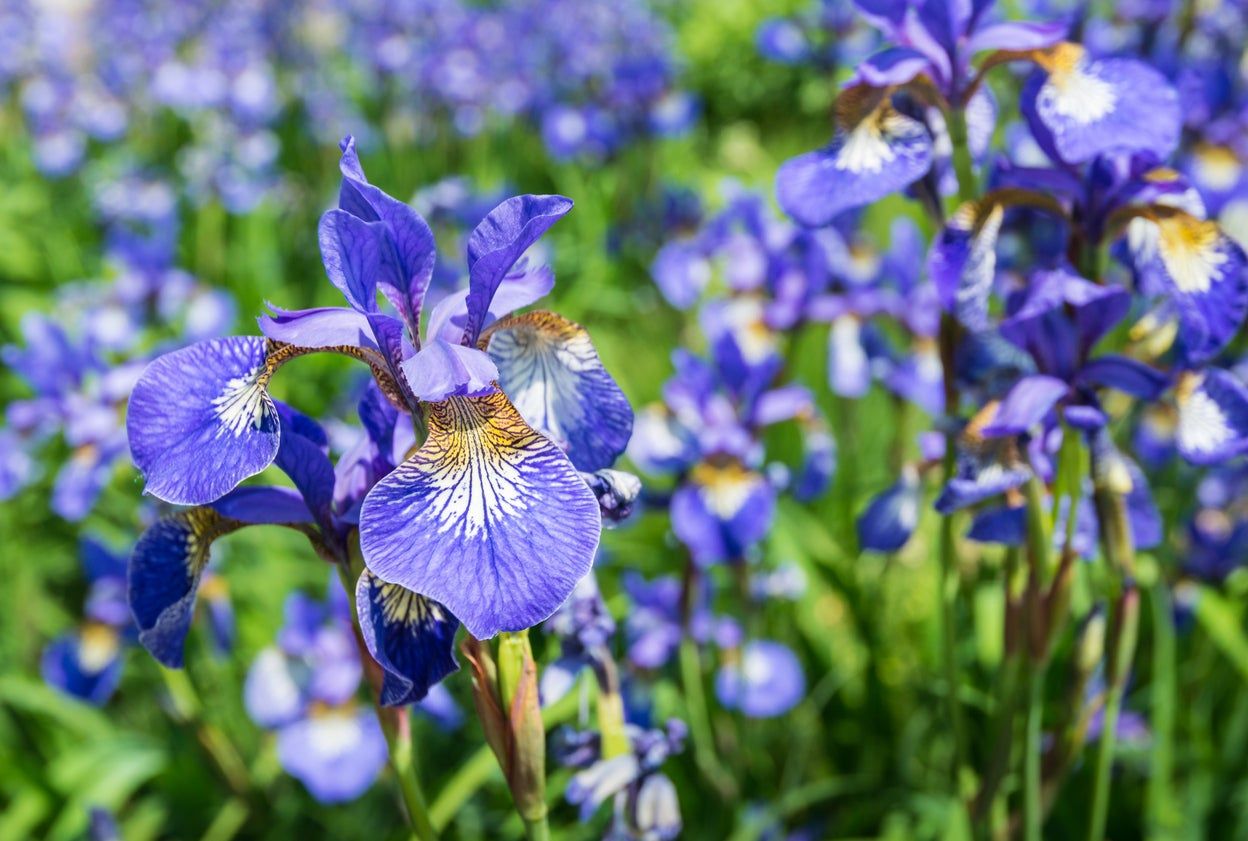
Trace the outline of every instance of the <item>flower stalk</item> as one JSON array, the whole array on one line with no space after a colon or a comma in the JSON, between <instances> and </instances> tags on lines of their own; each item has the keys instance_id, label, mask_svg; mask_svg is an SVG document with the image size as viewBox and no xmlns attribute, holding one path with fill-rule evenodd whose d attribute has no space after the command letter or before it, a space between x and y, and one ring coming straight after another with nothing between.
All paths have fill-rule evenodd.
<instances>
[{"instance_id":1,"label":"flower stalk","mask_svg":"<svg viewBox=\"0 0 1248 841\"><path fill-rule=\"evenodd\" d=\"M509 785L517 811L524 823L527 837L532 841L549 838L545 792L545 732L538 697L537 671L527 631L500 634L496 654L488 644L469 635L460 644L473 672L473 700L487 739Z\"/></svg>"}]
</instances>

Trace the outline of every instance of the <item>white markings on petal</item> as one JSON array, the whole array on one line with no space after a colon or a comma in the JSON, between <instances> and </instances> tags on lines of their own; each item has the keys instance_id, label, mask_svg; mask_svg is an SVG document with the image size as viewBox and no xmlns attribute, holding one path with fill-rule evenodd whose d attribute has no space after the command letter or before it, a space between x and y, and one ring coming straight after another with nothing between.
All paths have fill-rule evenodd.
<instances>
[{"instance_id":1,"label":"white markings on petal","mask_svg":"<svg viewBox=\"0 0 1248 841\"><path fill-rule=\"evenodd\" d=\"M833 161L834 168L860 175L878 173L898 158L898 149L927 132L924 126L918 121L894 111L890 105L885 102L856 124L841 133L841 146Z\"/></svg>"},{"instance_id":2,"label":"white markings on petal","mask_svg":"<svg viewBox=\"0 0 1248 841\"><path fill-rule=\"evenodd\" d=\"M261 366L241 376L230 379L220 395L212 401L213 409L221 423L218 435L223 435L227 430L237 437L243 434L248 427L259 429L265 421L275 418L275 410L267 394L267 382L261 381L265 368Z\"/></svg>"},{"instance_id":3,"label":"white markings on petal","mask_svg":"<svg viewBox=\"0 0 1248 841\"><path fill-rule=\"evenodd\" d=\"M1191 454L1207 454L1216 452L1235 436L1227 415L1200 384L1193 388L1180 386L1178 397L1179 413L1175 436L1180 449Z\"/></svg>"},{"instance_id":4,"label":"white markings on petal","mask_svg":"<svg viewBox=\"0 0 1248 841\"><path fill-rule=\"evenodd\" d=\"M875 173L881 171L886 163L893 161L896 155L876 121L867 119L853 129L847 132L842 146L835 159L835 169L859 173Z\"/></svg>"},{"instance_id":5,"label":"white markings on petal","mask_svg":"<svg viewBox=\"0 0 1248 841\"><path fill-rule=\"evenodd\" d=\"M568 440L566 430L583 425L586 409L582 401L582 378L585 373L601 366L587 332L582 329L546 331L541 326L517 322L508 329L498 331L491 336L489 347L492 358L509 366L504 382L514 406L531 424L542 430L557 444L566 449Z\"/></svg>"},{"instance_id":6,"label":"white markings on petal","mask_svg":"<svg viewBox=\"0 0 1248 841\"><path fill-rule=\"evenodd\" d=\"M363 736L359 717L347 710L327 712L312 719L313 726L307 728L308 746L314 754L323 757L338 757L347 754L359 744Z\"/></svg>"},{"instance_id":7,"label":"white markings on petal","mask_svg":"<svg viewBox=\"0 0 1248 841\"><path fill-rule=\"evenodd\" d=\"M1158 223L1159 229L1158 250L1167 273L1177 288L1182 292L1188 294L1208 292L1214 283L1222 279L1223 267L1229 259L1227 253L1220 246L1220 232L1216 223L1184 215L1162 218Z\"/></svg>"},{"instance_id":8,"label":"white markings on petal","mask_svg":"<svg viewBox=\"0 0 1248 841\"><path fill-rule=\"evenodd\" d=\"M1039 93L1037 104L1040 115L1050 125L1066 121L1083 126L1102 120L1115 109L1119 95L1112 84L1098 75L1098 62L1088 60L1082 48L1075 45L1064 45L1054 50L1049 76Z\"/></svg>"},{"instance_id":9,"label":"white markings on petal","mask_svg":"<svg viewBox=\"0 0 1248 841\"><path fill-rule=\"evenodd\" d=\"M421 471L427 473L433 494L421 503L420 517L436 520L438 533L464 539L490 540L490 523L502 519L520 519L538 493L532 479L539 477L551 455L541 446L541 437L526 425L500 392L475 400L453 398L435 406L445 417L441 423L450 434L426 442L427 453L417 462Z\"/></svg>"},{"instance_id":10,"label":"white markings on petal","mask_svg":"<svg viewBox=\"0 0 1248 841\"><path fill-rule=\"evenodd\" d=\"M705 461L694 467L691 473L691 479L699 487L708 510L722 521L730 520L740 512L762 478L759 474L749 471L737 462L730 461L720 464Z\"/></svg>"}]
</instances>

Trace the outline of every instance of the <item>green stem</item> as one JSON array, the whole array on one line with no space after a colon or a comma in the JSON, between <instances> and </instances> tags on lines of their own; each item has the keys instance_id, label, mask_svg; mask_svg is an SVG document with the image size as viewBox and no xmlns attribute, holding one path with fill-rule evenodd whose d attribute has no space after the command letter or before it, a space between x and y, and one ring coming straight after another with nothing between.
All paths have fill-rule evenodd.
<instances>
[{"instance_id":1,"label":"green stem","mask_svg":"<svg viewBox=\"0 0 1248 841\"><path fill-rule=\"evenodd\" d=\"M969 146L965 109L958 107L952 107L947 115L946 120L951 143L953 164L958 183L958 201L963 202L974 200L978 194L978 187Z\"/></svg>"},{"instance_id":2,"label":"green stem","mask_svg":"<svg viewBox=\"0 0 1248 841\"><path fill-rule=\"evenodd\" d=\"M524 823L526 838L530 841L550 841L551 836L547 816L543 815L541 817L533 819L524 818Z\"/></svg>"},{"instance_id":3,"label":"green stem","mask_svg":"<svg viewBox=\"0 0 1248 841\"><path fill-rule=\"evenodd\" d=\"M1108 812L1110 781L1116 737L1116 731L1121 705L1122 689L1112 686L1107 689L1107 693L1103 716L1103 724L1097 750L1094 773L1092 806L1089 820L1088 841L1103 841Z\"/></svg>"},{"instance_id":4,"label":"green stem","mask_svg":"<svg viewBox=\"0 0 1248 841\"><path fill-rule=\"evenodd\" d=\"M682 680L685 698L688 708L688 716L696 763L703 774L726 800L730 800L736 796L736 785L731 776L721 764L717 756L703 686L700 659L696 643L687 636L681 643L679 653Z\"/></svg>"},{"instance_id":5,"label":"green stem","mask_svg":"<svg viewBox=\"0 0 1248 841\"><path fill-rule=\"evenodd\" d=\"M221 808L202 837L201 841L229 841L235 837L245 824L249 814L249 808L245 800L239 797L234 797L227 801Z\"/></svg>"},{"instance_id":6,"label":"green stem","mask_svg":"<svg viewBox=\"0 0 1248 841\"><path fill-rule=\"evenodd\" d=\"M942 661L949 719L954 739L954 751L953 784L955 793L960 797L961 788L960 779L966 756L966 737L958 691L959 685L955 630L956 626L955 603L957 595L957 580L954 568L955 542L952 516L942 516L940 526L939 545L940 565L939 596L941 603L941 613ZM950 447L946 455L947 463L953 451ZM947 467L947 475L952 475L951 468Z\"/></svg>"},{"instance_id":7,"label":"green stem","mask_svg":"<svg viewBox=\"0 0 1248 841\"><path fill-rule=\"evenodd\" d=\"M1176 666L1176 643L1171 600L1166 584L1159 581L1150 590L1153 624L1153 658L1151 727L1152 745L1147 796L1148 823L1152 837L1166 837L1178 828L1177 813L1173 796L1172 781L1174 728L1176 715L1175 702L1177 691Z\"/></svg>"},{"instance_id":8,"label":"green stem","mask_svg":"<svg viewBox=\"0 0 1248 841\"><path fill-rule=\"evenodd\" d=\"M1020 654L1008 654L1002 669L992 755L973 806L972 823L983 827L985 836L991 837L991 817L996 794L1004 775L1010 767L1016 716L1022 695L1023 683L1020 679L1022 663Z\"/></svg>"},{"instance_id":9,"label":"green stem","mask_svg":"<svg viewBox=\"0 0 1248 841\"><path fill-rule=\"evenodd\" d=\"M381 717L389 751L391 765L395 773L415 837L423 841L433 841L438 837L430 820L428 808L417 778L413 751L409 732L398 716L389 716L383 711Z\"/></svg>"},{"instance_id":10,"label":"green stem","mask_svg":"<svg viewBox=\"0 0 1248 841\"><path fill-rule=\"evenodd\" d=\"M380 679L375 662L371 659L360 633L359 619L354 599L350 599L355 639L373 691L369 693L377 713L388 746L389 762L394 772L414 835L422 841L434 841L437 837L430 820L425 799L419 783L411 741L409 714L407 710L382 707L379 695ZM348 561L335 565L346 592L354 592L355 579L363 565L357 541L351 541Z\"/></svg>"},{"instance_id":11,"label":"green stem","mask_svg":"<svg viewBox=\"0 0 1248 841\"><path fill-rule=\"evenodd\" d=\"M1039 841L1042 837L1043 813L1041 760L1042 756L1042 720L1044 693L1045 665L1035 663L1028 679L1028 700L1023 758L1023 816L1024 838L1028 841Z\"/></svg>"}]
</instances>

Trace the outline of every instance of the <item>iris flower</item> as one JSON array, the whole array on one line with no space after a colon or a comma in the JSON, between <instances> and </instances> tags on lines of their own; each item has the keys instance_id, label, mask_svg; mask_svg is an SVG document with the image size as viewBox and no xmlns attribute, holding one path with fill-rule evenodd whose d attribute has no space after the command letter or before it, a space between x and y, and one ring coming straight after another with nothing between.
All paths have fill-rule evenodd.
<instances>
[{"instance_id":1,"label":"iris flower","mask_svg":"<svg viewBox=\"0 0 1248 841\"><path fill-rule=\"evenodd\" d=\"M550 312L513 313L549 292L554 280L548 268L528 265L523 253L573 205L561 196L516 196L492 210L467 239L469 287L442 300L418 329L435 258L431 229L414 210L367 183L350 137L343 144L339 206L323 215L318 233L327 274L348 306L274 312L259 319L265 337L235 337L200 343L157 359L144 371L130 399L127 423L134 460L146 477L148 492L168 502L196 507L175 513L144 536L131 569L131 597L149 648L167 663L177 664L198 577L211 539L250 524L284 524L308 533L322 555L343 563L349 531L357 525L366 571L359 579L356 595L366 642L387 673L386 704L416 699L455 665L450 646L459 621L477 638L529 627L552 614L590 568L601 530L600 501L583 476L609 468L631 435L632 409L600 361L584 328ZM270 397L268 383L285 362L316 351L344 354L367 363L377 389L361 412L371 442L335 473L320 425ZM297 491L239 484L274 463L294 481ZM419 445L410 455L394 446L402 439ZM412 425L426 432L423 442L413 437ZM378 305L379 290L395 314Z\"/></svg>"}]
</instances>

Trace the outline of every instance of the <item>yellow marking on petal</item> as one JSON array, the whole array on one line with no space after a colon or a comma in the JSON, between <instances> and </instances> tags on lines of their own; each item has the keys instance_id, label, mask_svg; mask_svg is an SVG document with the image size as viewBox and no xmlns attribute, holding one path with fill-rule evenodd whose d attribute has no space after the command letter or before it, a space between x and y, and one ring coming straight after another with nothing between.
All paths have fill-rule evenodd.
<instances>
[{"instance_id":1,"label":"yellow marking on petal","mask_svg":"<svg viewBox=\"0 0 1248 841\"><path fill-rule=\"evenodd\" d=\"M211 600L223 600L228 598L229 592L228 583L224 577L218 574L209 575L202 579L199 588L199 596L204 599Z\"/></svg>"},{"instance_id":2,"label":"yellow marking on petal","mask_svg":"<svg viewBox=\"0 0 1248 841\"><path fill-rule=\"evenodd\" d=\"M1144 173L1143 180L1152 183L1172 183L1178 181L1181 177L1180 173L1173 169L1168 167L1157 167Z\"/></svg>"},{"instance_id":3,"label":"yellow marking on petal","mask_svg":"<svg viewBox=\"0 0 1248 841\"><path fill-rule=\"evenodd\" d=\"M714 457L695 465L690 474L691 480L702 489L704 497L711 512L721 519L729 519L739 512L761 479L757 473L748 469L735 458L725 457Z\"/></svg>"},{"instance_id":4,"label":"yellow marking on petal","mask_svg":"<svg viewBox=\"0 0 1248 841\"><path fill-rule=\"evenodd\" d=\"M1180 291L1190 294L1207 292L1214 282L1221 279L1221 268L1228 260L1227 254L1218 247L1221 233L1215 222L1199 219L1184 213L1176 213L1156 220L1159 230L1159 252L1168 274Z\"/></svg>"},{"instance_id":5,"label":"yellow marking on petal","mask_svg":"<svg viewBox=\"0 0 1248 841\"><path fill-rule=\"evenodd\" d=\"M1202 144L1195 149L1193 157L1196 178L1204 185L1215 190L1230 190L1238 184L1243 172L1243 166L1235 152L1226 146Z\"/></svg>"},{"instance_id":6,"label":"yellow marking on petal","mask_svg":"<svg viewBox=\"0 0 1248 841\"><path fill-rule=\"evenodd\" d=\"M113 661L120 649L120 640L116 629L102 623L92 622L83 627L79 635L78 662L83 671L92 674L100 672Z\"/></svg>"},{"instance_id":7,"label":"yellow marking on petal","mask_svg":"<svg viewBox=\"0 0 1248 841\"><path fill-rule=\"evenodd\" d=\"M445 615L437 603L399 585L382 582L377 579L375 590L374 599L381 607L386 624L428 624L445 621Z\"/></svg>"},{"instance_id":8,"label":"yellow marking on petal","mask_svg":"<svg viewBox=\"0 0 1248 841\"><path fill-rule=\"evenodd\" d=\"M1114 110L1118 97L1114 87L1095 73L1096 62L1088 62L1085 49L1077 44L1064 42L1037 54L1036 62L1050 74L1038 94L1037 106L1042 116L1067 120L1079 125L1086 125L1102 119Z\"/></svg>"},{"instance_id":9,"label":"yellow marking on petal","mask_svg":"<svg viewBox=\"0 0 1248 841\"><path fill-rule=\"evenodd\" d=\"M436 494L442 533L458 529L464 537L488 538L488 524L499 516L517 517L529 507L533 482L523 469L530 458L544 456L543 438L526 423L504 393L499 391L486 396L473 398L457 397L425 406L430 435L416 456L415 466L429 475Z\"/></svg>"}]
</instances>

